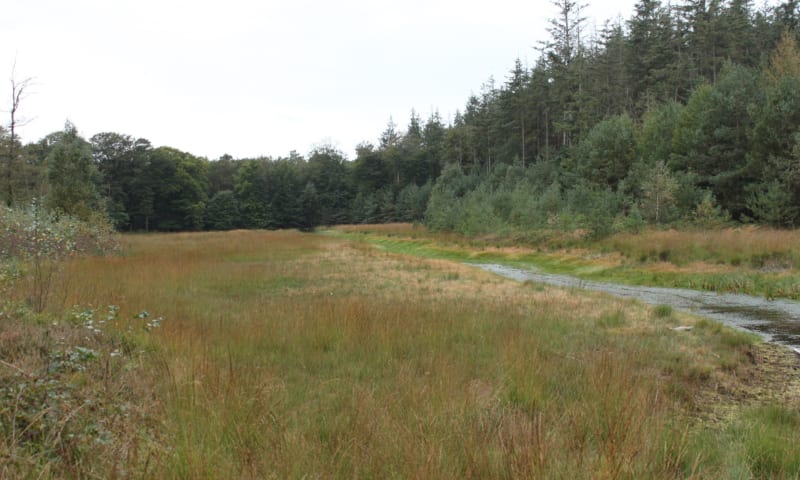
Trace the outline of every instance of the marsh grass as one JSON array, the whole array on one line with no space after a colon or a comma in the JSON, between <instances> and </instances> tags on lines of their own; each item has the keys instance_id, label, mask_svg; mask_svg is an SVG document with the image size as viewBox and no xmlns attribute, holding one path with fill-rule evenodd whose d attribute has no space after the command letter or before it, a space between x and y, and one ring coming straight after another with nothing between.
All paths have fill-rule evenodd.
<instances>
[{"instance_id":1,"label":"marsh grass","mask_svg":"<svg viewBox=\"0 0 800 480\"><path fill-rule=\"evenodd\" d=\"M705 431L692 438L693 448L705 452L699 464L711 477L736 479L765 478L788 479L800 477L800 424L797 410L782 405L769 404L748 409L739 418L720 431Z\"/></svg>"},{"instance_id":2,"label":"marsh grass","mask_svg":"<svg viewBox=\"0 0 800 480\"><path fill-rule=\"evenodd\" d=\"M534 266L548 272L570 274L582 278L638 285L664 286L731 293L742 293L774 298L800 299L800 275L795 267L800 259L800 232L749 227L702 231L651 230L635 234L624 233L598 240L584 239L552 241L516 246L505 238L473 239L447 233L430 233L420 226L396 224L387 227L371 226L336 227L335 234L348 238L364 239L387 251L466 262L500 263L515 266Z\"/></svg>"},{"instance_id":3,"label":"marsh grass","mask_svg":"<svg viewBox=\"0 0 800 480\"><path fill-rule=\"evenodd\" d=\"M653 311L655 316L658 318L670 318L673 314L673 308L669 305L665 305L663 304L655 306Z\"/></svg>"},{"instance_id":4,"label":"marsh grass","mask_svg":"<svg viewBox=\"0 0 800 480\"><path fill-rule=\"evenodd\" d=\"M532 251L554 251L585 248L606 252L617 252L629 258L643 262L666 262L678 265L685 265L695 262L749 267L766 270L780 270L793 268L800 257L800 232L793 230L781 230L752 226L705 230L648 230L636 233L619 233L597 240L588 240L582 235L578 234L555 241L539 240L531 244L514 238L494 237L475 238L444 232L429 232L422 225L402 224L382 225L357 225L336 227L336 231L352 234L433 240L439 244L452 244L476 247L527 247Z\"/></svg>"},{"instance_id":5,"label":"marsh grass","mask_svg":"<svg viewBox=\"0 0 800 480\"><path fill-rule=\"evenodd\" d=\"M800 257L800 235L797 231L752 227L741 227L702 231L655 230L638 234L618 234L601 241L598 245L622 253L631 258L657 258L662 261L668 261L678 264L684 264L696 261L708 261L737 266L745 264L758 269L783 269L792 268Z\"/></svg>"},{"instance_id":6,"label":"marsh grass","mask_svg":"<svg viewBox=\"0 0 800 480\"><path fill-rule=\"evenodd\" d=\"M599 295L548 288L532 288L441 258L421 258L379 250L368 244L326 236L284 232L238 232L128 236L123 239L125 256L74 260L66 267L71 281L62 285L66 303L82 305L118 305L120 317L128 318L145 309L164 317L163 324L146 338L152 354L141 360L151 374L122 380L149 390L148 414L162 429L148 442L133 436L127 446L151 445L146 475L163 478L684 478L720 466L701 464L705 449L691 439L696 391L710 388L718 378L748 362L747 345L723 341L728 329L703 328L679 334L669 328L681 313L663 319L647 307ZM141 464L125 465L130 476L142 475ZM88 463L101 461L88 452L79 458Z\"/></svg>"}]
</instances>

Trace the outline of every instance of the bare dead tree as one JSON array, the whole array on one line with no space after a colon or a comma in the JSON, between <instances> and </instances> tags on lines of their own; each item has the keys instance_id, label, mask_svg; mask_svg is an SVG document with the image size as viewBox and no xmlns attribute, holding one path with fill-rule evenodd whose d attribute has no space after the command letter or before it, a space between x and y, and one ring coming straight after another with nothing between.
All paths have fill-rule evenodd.
<instances>
[{"instance_id":1,"label":"bare dead tree","mask_svg":"<svg viewBox=\"0 0 800 480\"><path fill-rule=\"evenodd\" d=\"M14 174L18 156L17 147L17 130L21 127L25 126L29 121L19 117L19 109L22 102L26 96L28 90L33 83L33 77L28 77L19 81L16 77L16 60L12 66L12 71L10 80L11 86L11 99L9 131L10 137L5 165L5 188L6 204L10 207L14 202Z\"/></svg>"}]
</instances>

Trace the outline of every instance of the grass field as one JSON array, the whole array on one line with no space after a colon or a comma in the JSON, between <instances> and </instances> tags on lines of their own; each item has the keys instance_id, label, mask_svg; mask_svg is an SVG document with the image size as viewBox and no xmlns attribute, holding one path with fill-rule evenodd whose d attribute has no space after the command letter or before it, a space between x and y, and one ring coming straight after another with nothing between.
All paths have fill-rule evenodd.
<instances>
[{"instance_id":1,"label":"grass field","mask_svg":"<svg viewBox=\"0 0 800 480\"><path fill-rule=\"evenodd\" d=\"M449 233L429 233L424 228L405 224L338 227L330 233L347 238L366 240L387 251L463 261L495 262L519 266L535 266L551 273L564 273L588 279L640 285L662 286L758 295L770 298L800 299L800 232L751 227L745 227L706 231L651 230L636 234L619 234L597 240L561 235L542 243L531 245L504 238L471 238Z\"/></svg>"},{"instance_id":2,"label":"grass field","mask_svg":"<svg viewBox=\"0 0 800 480\"><path fill-rule=\"evenodd\" d=\"M450 260L383 251L357 239L292 232L236 232L125 236L122 256L80 259L67 264L46 313L36 316L8 300L0 320L0 413L5 438L0 448L0 477L82 478L795 478L800 472L797 360L789 352L757 343L752 337L663 308L652 308L595 294L508 281ZM691 332L673 330L677 325L693 325Z\"/></svg>"}]
</instances>

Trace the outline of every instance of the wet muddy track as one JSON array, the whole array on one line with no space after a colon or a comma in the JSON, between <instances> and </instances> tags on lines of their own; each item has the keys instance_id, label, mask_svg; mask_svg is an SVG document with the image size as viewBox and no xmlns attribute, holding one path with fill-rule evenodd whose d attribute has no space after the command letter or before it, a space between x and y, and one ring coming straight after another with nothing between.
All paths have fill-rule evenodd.
<instances>
[{"instance_id":1,"label":"wet muddy track","mask_svg":"<svg viewBox=\"0 0 800 480\"><path fill-rule=\"evenodd\" d=\"M724 324L756 333L767 341L795 348L800 349L800 302L781 299L770 300L762 297L737 294L723 294L685 289L625 285L585 280L565 275L543 273L535 270L523 269L496 264L469 264L508 278L520 281L531 281L568 288L577 288L605 292L619 297L635 299L653 305L668 305L676 309L711 318Z\"/></svg>"}]
</instances>

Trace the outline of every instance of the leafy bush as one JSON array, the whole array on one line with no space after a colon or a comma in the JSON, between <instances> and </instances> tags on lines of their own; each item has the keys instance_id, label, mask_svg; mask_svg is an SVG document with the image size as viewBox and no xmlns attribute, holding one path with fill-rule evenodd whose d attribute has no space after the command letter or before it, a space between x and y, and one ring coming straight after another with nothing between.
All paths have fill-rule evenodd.
<instances>
[{"instance_id":1,"label":"leafy bush","mask_svg":"<svg viewBox=\"0 0 800 480\"><path fill-rule=\"evenodd\" d=\"M41 312L46 305L55 278L63 261L73 256L102 254L118 249L112 226L103 218L97 218L87 221L82 221L70 216L46 210L34 201L28 208L22 209L0 208L0 279L5 279L6 285L20 279L27 281L28 302L36 312Z\"/></svg>"},{"instance_id":2,"label":"leafy bush","mask_svg":"<svg viewBox=\"0 0 800 480\"><path fill-rule=\"evenodd\" d=\"M28 208L22 209L5 208L0 210L0 259L15 258L26 259L38 256L46 256L60 259L83 254L103 254L118 248L113 230L105 219L95 219L88 221L82 221L68 215L59 214L46 210L34 201Z\"/></svg>"},{"instance_id":3,"label":"leafy bush","mask_svg":"<svg viewBox=\"0 0 800 480\"><path fill-rule=\"evenodd\" d=\"M29 471L47 472L46 478L112 478L126 472L133 476L147 476L159 447L156 442L159 426L150 414L156 401L152 394L151 375L143 369L149 356L145 348L144 335L160 325L162 318L151 319L145 311L128 320L120 319L118 307L110 305L106 311L74 308L66 317L44 324L27 321L24 314L9 316L0 326L0 444L0 476L4 478L28 478L24 475Z\"/></svg>"}]
</instances>

